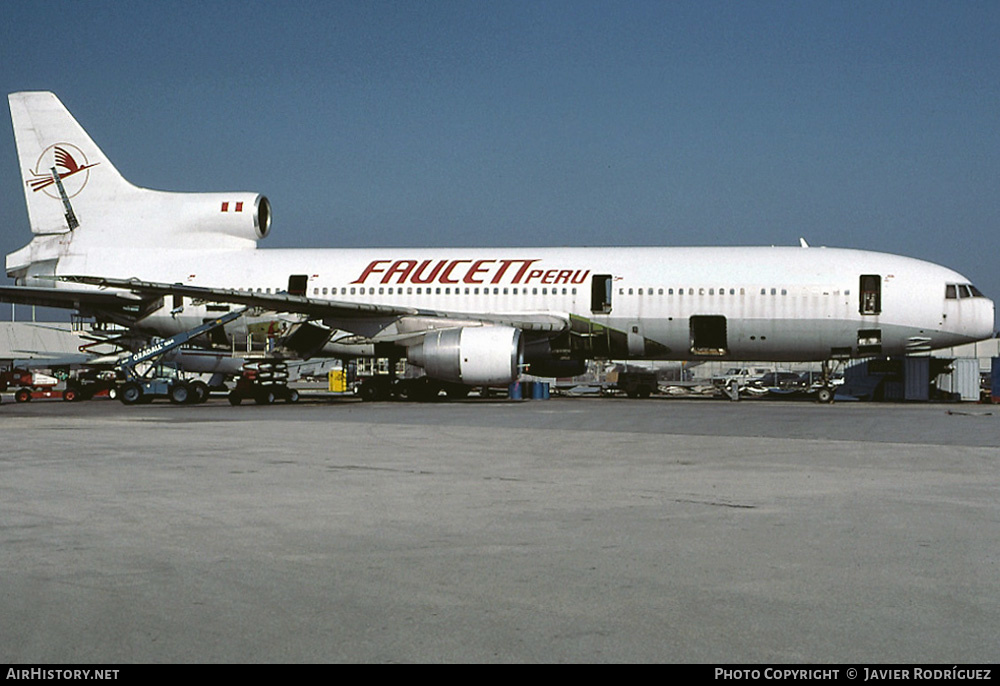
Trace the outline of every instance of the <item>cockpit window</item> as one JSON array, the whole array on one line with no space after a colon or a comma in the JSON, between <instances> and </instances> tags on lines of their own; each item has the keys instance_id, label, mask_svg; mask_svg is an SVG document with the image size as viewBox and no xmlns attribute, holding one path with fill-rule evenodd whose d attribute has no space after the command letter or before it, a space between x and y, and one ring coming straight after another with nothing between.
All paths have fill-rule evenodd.
<instances>
[{"instance_id":1,"label":"cockpit window","mask_svg":"<svg viewBox=\"0 0 1000 686\"><path fill-rule=\"evenodd\" d=\"M977 297L985 297L973 284L946 284L946 299L961 299Z\"/></svg>"}]
</instances>

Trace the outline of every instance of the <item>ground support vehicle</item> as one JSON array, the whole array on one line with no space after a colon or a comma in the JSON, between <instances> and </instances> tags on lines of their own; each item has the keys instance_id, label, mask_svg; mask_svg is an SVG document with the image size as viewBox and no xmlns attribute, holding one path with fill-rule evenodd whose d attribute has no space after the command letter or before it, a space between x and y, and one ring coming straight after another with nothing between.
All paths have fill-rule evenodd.
<instances>
[{"instance_id":1,"label":"ground support vehicle","mask_svg":"<svg viewBox=\"0 0 1000 686\"><path fill-rule=\"evenodd\" d=\"M33 385L34 377L30 371L21 369L12 368L6 370L0 371L0 392L6 391L8 387L15 386L29 387Z\"/></svg>"},{"instance_id":2,"label":"ground support vehicle","mask_svg":"<svg viewBox=\"0 0 1000 686\"><path fill-rule=\"evenodd\" d=\"M650 371L636 370L629 371L619 372L617 381L615 385L615 389L623 392L630 398L649 398L652 393L657 390L658 384L656 373Z\"/></svg>"},{"instance_id":3,"label":"ground support vehicle","mask_svg":"<svg viewBox=\"0 0 1000 686\"><path fill-rule=\"evenodd\" d=\"M435 401L443 391L449 399L456 400L466 398L474 387L455 382L450 382L432 378L422 374L414 376L404 360L399 359L366 357L355 360L355 381L353 385L355 394L364 401L379 401L398 400L422 402Z\"/></svg>"},{"instance_id":4,"label":"ground support vehicle","mask_svg":"<svg viewBox=\"0 0 1000 686\"><path fill-rule=\"evenodd\" d=\"M385 400L391 398L402 400L421 402L430 402L439 399L442 390L449 400L460 400L466 398L475 388L459 383L441 381L425 376L418 377L400 378L391 382L386 379L365 380L358 390L358 395L364 400ZM480 397L488 397L489 389L484 387L479 389ZM377 395L372 394L372 388L377 389Z\"/></svg>"},{"instance_id":5,"label":"ground support vehicle","mask_svg":"<svg viewBox=\"0 0 1000 686\"><path fill-rule=\"evenodd\" d=\"M78 372L66 380L66 387L62 394L63 400L71 402L76 401L88 400L98 397L107 397L115 400L118 396L118 381L117 374L114 370L86 369Z\"/></svg>"},{"instance_id":6,"label":"ground support vehicle","mask_svg":"<svg viewBox=\"0 0 1000 686\"><path fill-rule=\"evenodd\" d=\"M54 387L58 383L58 379L48 375L21 369L13 368L0 372L0 392L5 391L11 386L21 386L14 393L15 401L19 403L28 402L33 399L50 398L62 398L62 391L56 391Z\"/></svg>"},{"instance_id":7,"label":"ground support vehicle","mask_svg":"<svg viewBox=\"0 0 1000 686\"><path fill-rule=\"evenodd\" d=\"M118 396L122 403L128 405L151 402L153 399L167 397L173 404L183 404L203 402L208 398L209 392L208 385L201 381L188 382L178 375L176 371L153 365L145 374L139 374L136 370L137 365L151 361L195 338L242 316L250 308L244 307L229 312L195 328L150 345L119 361L116 366L116 370L126 381L118 387Z\"/></svg>"},{"instance_id":8,"label":"ground support vehicle","mask_svg":"<svg viewBox=\"0 0 1000 686\"><path fill-rule=\"evenodd\" d=\"M731 385L734 381L739 387L743 388L749 385L771 371L769 368L757 367L731 367L722 374L711 377L711 383L716 386L722 388Z\"/></svg>"},{"instance_id":9,"label":"ground support vehicle","mask_svg":"<svg viewBox=\"0 0 1000 686\"><path fill-rule=\"evenodd\" d=\"M119 386L117 390L118 397L122 403L128 405L149 403L158 398L167 398L172 404L193 404L203 402L208 399L208 386L199 380L189 382L180 377L175 370L168 368L153 367L148 375L137 376Z\"/></svg>"},{"instance_id":10,"label":"ground support vehicle","mask_svg":"<svg viewBox=\"0 0 1000 686\"><path fill-rule=\"evenodd\" d=\"M567 378L557 378L550 384L551 392L556 395L579 396L599 395L603 397L612 397L623 394L632 399L648 398L655 393L666 393L661 387L661 377L655 370L636 367L618 371L614 370L594 375L588 375L589 379ZM688 380L670 380L663 385L670 389L692 389L701 385Z\"/></svg>"},{"instance_id":11,"label":"ground support vehicle","mask_svg":"<svg viewBox=\"0 0 1000 686\"><path fill-rule=\"evenodd\" d=\"M14 392L15 401L19 403L28 402L35 399L59 399L63 398L63 392L50 388L40 389L28 387L23 387Z\"/></svg>"},{"instance_id":12,"label":"ground support vehicle","mask_svg":"<svg viewBox=\"0 0 1000 686\"><path fill-rule=\"evenodd\" d=\"M228 398L231 405L236 406L241 404L244 399L253 399L256 404L267 405L274 403L277 399L292 403L297 402L299 398L298 391L288 386L288 377L287 364L273 359L247 363L244 367L241 375L237 380L236 386L229 394Z\"/></svg>"}]
</instances>

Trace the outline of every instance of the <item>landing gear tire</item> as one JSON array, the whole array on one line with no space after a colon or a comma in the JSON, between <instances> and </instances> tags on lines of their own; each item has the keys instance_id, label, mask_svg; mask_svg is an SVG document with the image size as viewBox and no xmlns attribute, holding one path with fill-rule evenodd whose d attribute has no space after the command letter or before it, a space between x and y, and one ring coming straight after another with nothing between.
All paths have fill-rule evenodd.
<instances>
[{"instance_id":1,"label":"landing gear tire","mask_svg":"<svg viewBox=\"0 0 1000 686\"><path fill-rule=\"evenodd\" d=\"M390 400L393 395L393 388L390 381L384 378L364 380L360 387L358 393L362 400L367 402L376 401L383 401Z\"/></svg>"},{"instance_id":2,"label":"landing gear tire","mask_svg":"<svg viewBox=\"0 0 1000 686\"><path fill-rule=\"evenodd\" d=\"M408 379L400 379L393 385L392 390L393 398L399 401L406 401L411 399L412 391L412 380Z\"/></svg>"},{"instance_id":3,"label":"landing gear tire","mask_svg":"<svg viewBox=\"0 0 1000 686\"><path fill-rule=\"evenodd\" d=\"M370 402L378 400L378 390L375 384L367 381L361 384L358 394L363 402Z\"/></svg>"},{"instance_id":4,"label":"landing gear tire","mask_svg":"<svg viewBox=\"0 0 1000 686\"><path fill-rule=\"evenodd\" d=\"M817 392L816 396L817 402L827 404L832 403L834 394L831 388L825 387L821 387Z\"/></svg>"}]
</instances>

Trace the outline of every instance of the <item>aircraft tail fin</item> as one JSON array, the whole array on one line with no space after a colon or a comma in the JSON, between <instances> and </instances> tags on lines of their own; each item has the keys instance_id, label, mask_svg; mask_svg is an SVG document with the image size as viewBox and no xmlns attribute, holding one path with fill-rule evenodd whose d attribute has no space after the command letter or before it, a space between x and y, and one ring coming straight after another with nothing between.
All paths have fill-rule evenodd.
<instances>
[{"instance_id":1,"label":"aircraft tail fin","mask_svg":"<svg viewBox=\"0 0 1000 686\"><path fill-rule=\"evenodd\" d=\"M73 242L73 253L93 255L96 264L114 249L250 249L269 233L271 218L269 201L261 194L249 192L206 193L166 192L137 187L125 179L61 102L52 92L17 92L8 96L30 226L35 238L30 245L7 256L7 273L17 278L29 272L32 264L57 260L70 252L69 243ZM121 258L109 255L104 261L116 262ZM47 265L39 273L51 272L54 267Z\"/></svg>"},{"instance_id":2,"label":"aircraft tail fin","mask_svg":"<svg viewBox=\"0 0 1000 686\"><path fill-rule=\"evenodd\" d=\"M41 235L65 233L75 228L67 218L67 200L77 215L95 217L106 211L109 203L137 189L126 181L56 96L50 92L18 92L8 96L26 203L32 232Z\"/></svg>"}]
</instances>

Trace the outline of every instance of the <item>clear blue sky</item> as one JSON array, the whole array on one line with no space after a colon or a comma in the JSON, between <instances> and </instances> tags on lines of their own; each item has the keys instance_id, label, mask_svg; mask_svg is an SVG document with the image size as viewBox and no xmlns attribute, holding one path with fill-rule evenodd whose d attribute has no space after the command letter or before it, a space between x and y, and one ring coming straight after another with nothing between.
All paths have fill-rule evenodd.
<instances>
[{"instance_id":1,"label":"clear blue sky","mask_svg":"<svg viewBox=\"0 0 1000 686\"><path fill-rule=\"evenodd\" d=\"M261 247L581 245L794 245L802 235L812 244L893 251L945 264L967 275L988 295L1000 299L1000 2L480 2L81 2L5 0L0 29L1 90L54 90L126 177L138 185L165 190L253 190L269 195L274 209L273 233ZM0 138L0 253L8 253L30 240L10 124Z\"/></svg>"}]
</instances>

